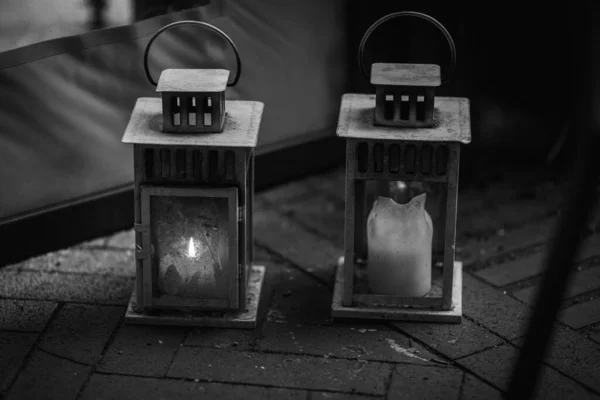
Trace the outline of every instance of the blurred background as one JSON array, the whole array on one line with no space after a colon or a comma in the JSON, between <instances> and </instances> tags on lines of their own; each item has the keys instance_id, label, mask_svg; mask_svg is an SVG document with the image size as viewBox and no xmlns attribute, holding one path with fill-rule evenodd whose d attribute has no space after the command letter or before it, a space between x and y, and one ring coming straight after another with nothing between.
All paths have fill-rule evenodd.
<instances>
[{"instance_id":1,"label":"blurred background","mask_svg":"<svg viewBox=\"0 0 600 400\"><path fill-rule=\"evenodd\" d=\"M348 91L368 92L372 89L357 69L356 50L363 33L375 20L391 12L403 10L421 11L432 15L448 28L457 44L458 54L457 70L453 80L439 90L438 95L462 96L471 98L474 121L475 145L483 150L500 146L525 153L540 160L553 159L566 134L562 110L566 101L569 71L569 39L563 13L558 7L532 8L515 1L481 5L469 2L413 1L365 1L339 2L336 12L343 14L343 19L331 20L331 31L343 31L347 64L338 64L348 75ZM0 17L0 52L48 40L87 32L98 29L125 25L149 18L188 9L210 6L211 0L2 0ZM443 36L428 22L403 17L383 25L372 35L365 57L367 65L374 61L393 62L428 62L448 66L448 48ZM238 2L213 0L225 15ZM310 30L312 21L307 19L298 27ZM303 2L288 2L291 7L306 8ZM318 7L308 5L309 11L318 12ZM285 30L279 30L280 35L285 36ZM265 20L267 24L277 22Z\"/></svg>"},{"instance_id":2,"label":"blurred background","mask_svg":"<svg viewBox=\"0 0 600 400\"><path fill-rule=\"evenodd\" d=\"M457 69L451 81L439 88L435 95L470 98L473 142L461 151L461 186L488 183L489 175L481 173L494 164L518 170L523 165L535 165L541 170L552 169L562 173L571 145L567 122L571 79L578 71L571 61L572 40L561 7L534 8L515 1L492 3L428 1L258 0L3 0L0 5L0 184L9 190L0 190L0 233L13 233L16 226L33 215L95 199L120 196L115 204L99 207L89 225L103 227L84 236L125 228L131 221L132 151L120 141L137 97L157 95L143 73L142 57L147 40L163 25L186 18L212 23L229 34L240 49L244 68L239 85L228 89L228 99L258 100L266 103L257 152L257 184L259 188L280 183L325 169L344 165L344 142L334 137L341 95L347 92L372 93L373 89L357 68L357 46L368 27L387 13L406 10L425 12L440 21L450 32L457 46ZM450 50L443 36L433 25L419 19L400 18L387 23L374 32L365 49L365 63L382 62L436 63L447 70ZM164 34L153 46L149 63L156 79L163 68L234 67L233 55L224 40L191 27L182 27ZM81 228L74 227L72 235L82 235Z\"/></svg>"},{"instance_id":3,"label":"blurred background","mask_svg":"<svg viewBox=\"0 0 600 400\"><path fill-rule=\"evenodd\" d=\"M91 30L130 24L134 19L135 0L55 0L51 1L39 0L3 0L0 6L0 51L5 51L48 40L87 32Z\"/></svg>"}]
</instances>

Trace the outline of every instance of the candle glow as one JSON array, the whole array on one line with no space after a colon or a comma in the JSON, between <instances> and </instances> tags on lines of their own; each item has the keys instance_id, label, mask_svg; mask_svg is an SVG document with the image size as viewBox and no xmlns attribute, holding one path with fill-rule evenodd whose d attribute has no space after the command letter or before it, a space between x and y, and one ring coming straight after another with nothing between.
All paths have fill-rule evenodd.
<instances>
[{"instance_id":1,"label":"candle glow","mask_svg":"<svg viewBox=\"0 0 600 400\"><path fill-rule=\"evenodd\" d=\"M188 247L188 257L192 258L196 257L196 252L193 239L194 238L190 237Z\"/></svg>"}]
</instances>

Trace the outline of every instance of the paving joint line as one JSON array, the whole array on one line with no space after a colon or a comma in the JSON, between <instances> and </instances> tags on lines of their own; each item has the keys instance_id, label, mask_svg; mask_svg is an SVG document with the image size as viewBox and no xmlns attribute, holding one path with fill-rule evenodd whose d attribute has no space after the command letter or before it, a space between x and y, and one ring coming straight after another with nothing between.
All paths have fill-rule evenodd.
<instances>
[{"instance_id":1,"label":"paving joint line","mask_svg":"<svg viewBox=\"0 0 600 400\"><path fill-rule=\"evenodd\" d=\"M188 339L194 329L186 328L184 328L188 331L183 335L183 337L173 354L163 375L163 377L167 377L167 376L176 357L184 346L185 347L185 341Z\"/></svg>"},{"instance_id":2,"label":"paving joint line","mask_svg":"<svg viewBox=\"0 0 600 400\"><path fill-rule=\"evenodd\" d=\"M586 384L582 382L574 377L569 375L563 371L552 365L546 360L542 360L540 363L543 367L549 368L569 379L573 381L587 390L595 394L600 394L600 392L590 387ZM518 346L511 341L506 341L508 342L502 344L496 347L508 346L512 347L518 351L516 352L520 352L522 348L521 346ZM469 372L473 373L472 371Z\"/></svg>"},{"instance_id":3,"label":"paving joint line","mask_svg":"<svg viewBox=\"0 0 600 400\"><path fill-rule=\"evenodd\" d=\"M75 397L76 400L82 396L85 389L88 386L89 382L94 374L97 373L97 367L102 361L108 349L114 340L121 328L124 325L125 317L124 313L120 318L115 327L109 336L101 351L100 355L96 363L92 368L89 373L86 379L78 391Z\"/></svg>"},{"instance_id":4,"label":"paving joint line","mask_svg":"<svg viewBox=\"0 0 600 400\"><path fill-rule=\"evenodd\" d=\"M57 316L64 304L60 302L58 303L48 319L43 329L39 333L37 337L31 346L29 350L23 359L14 377L9 383L4 391L0 393L0 398L8 394L16 382L23 371L27 366L32 358L37 348L43 337L48 330L52 322Z\"/></svg>"},{"instance_id":5,"label":"paving joint line","mask_svg":"<svg viewBox=\"0 0 600 400\"><path fill-rule=\"evenodd\" d=\"M206 349L219 350L225 352L229 352L233 353L237 352L242 353L246 353L270 355L293 356L300 356L312 359L329 359L360 362L360 361L364 361L389 365L408 365L412 366L417 365L428 367L441 368L447 368L448 364L440 364L430 360L430 364L423 364L404 361L395 361L371 359L366 359L359 356L353 357L347 357L325 354L324 355L311 353L301 353L290 351L264 350L254 349L232 349L228 348L220 349L209 346L192 346L184 345L183 347L194 349Z\"/></svg>"},{"instance_id":6,"label":"paving joint line","mask_svg":"<svg viewBox=\"0 0 600 400\"><path fill-rule=\"evenodd\" d=\"M39 351L47 354L53 357L54 357L71 362L75 364L87 367L94 367L95 364L89 364L84 362L78 361L66 356L55 353L46 349L42 347L38 346L37 349Z\"/></svg>"},{"instance_id":7,"label":"paving joint line","mask_svg":"<svg viewBox=\"0 0 600 400\"><path fill-rule=\"evenodd\" d=\"M505 342L510 342L510 340L501 335L485 325L474 318L464 313L463 314L463 318L475 324L479 327L487 331L493 335L501 339ZM516 340L524 336L520 334L513 339L511 340ZM489 347L493 347L495 346L491 346Z\"/></svg>"},{"instance_id":8,"label":"paving joint line","mask_svg":"<svg viewBox=\"0 0 600 400\"><path fill-rule=\"evenodd\" d=\"M390 372L387 377L387 380L385 386L385 392L384 396L385 400L390 399L390 394L392 383L393 378L395 374L397 367L393 365L393 368L391 368Z\"/></svg>"},{"instance_id":9,"label":"paving joint line","mask_svg":"<svg viewBox=\"0 0 600 400\"><path fill-rule=\"evenodd\" d=\"M449 357L445 355L438 350L434 347L428 344L422 340L415 337L398 327L391 322L387 321L383 324L392 330L402 334L403 335L409 337L413 341L418 344L426 348L430 352L438 357L449 365L453 365L453 360Z\"/></svg>"},{"instance_id":10,"label":"paving joint line","mask_svg":"<svg viewBox=\"0 0 600 400\"><path fill-rule=\"evenodd\" d=\"M439 356L443 359L449 359L448 365L452 366L459 369L464 372L468 372L484 381L486 383L504 393L504 390L503 390L491 382L472 371L446 356L442 353L436 349L429 345L423 341L407 333L396 327L390 323L388 323L393 329L398 331L403 334L410 337L417 343L427 348L430 352Z\"/></svg>"},{"instance_id":11,"label":"paving joint line","mask_svg":"<svg viewBox=\"0 0 600 400\"><path fill-rule=\"evenodd\" d=\"M202 383L211 384L215 383L220 384L227 384L235 386L248 386L262 388L282 389L319 392L324 392L336 394L356 394L371 397L381 397L381 395L376 395L369 393L354 391L345 391L326 389L309 389L300 387L288 386L280 386L264 384L251 383L225 380L205 379L168 376L161 377L126 373L117 373L102 371L98 371L96 374L110 376L120 376L149 379L162 380L177 381L179 382L184 381L194 383Z\"/></svg>"},{"instance_id":12,"label":"paving joint line","mask_svg":"<svg viewBox=\"0 0 600 400\"><path fill-rule=\"evenodd\" d=\"M457 400L462 400L464 393L464 389L466 381L467 372L463 371L462 372L461 383L460 383Z\"/></svg>"},{"instance_id":13,"label":"paving joint line","mask_svg":"<svg viewBox=\"0 0 600 400\"><path fill-rule=\"evenodd\" d=\"M513 344L509 341L502 341L504 342L493 345L487 346L486 347L461 356L454 359L457 362L466 358L469 357L479 354L492 349L506 345L508 343Z\"/></svg>"}]
</instances>

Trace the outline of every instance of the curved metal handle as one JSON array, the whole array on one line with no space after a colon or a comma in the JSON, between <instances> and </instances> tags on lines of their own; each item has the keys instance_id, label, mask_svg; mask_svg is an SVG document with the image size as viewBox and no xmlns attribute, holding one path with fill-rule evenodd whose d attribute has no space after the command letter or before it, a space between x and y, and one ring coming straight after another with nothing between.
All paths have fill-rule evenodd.
<instances>
[{"instance_id":1,"label":"curved metal handle","mask_svg":"<svg viewBox=\"0 0 600 400\"><path fill-rule=\"evenodd\" d=\"M239 53L236 46L230 37L218 28L205 22L189 20L180 21L174 22L165 26L160 29L152 36L145 49L144 56L144 67L146 75L152 85L157 86L157 82L152 77L148 65L148 55L152 44L157 37L162 33L176 26L183 25L199 25L209 29L219 34L229 42L235 54L237 63L237 72L233 81L226 86L235 86L239 79L242 67Z\"/></svg>"},{"instance_id":2,"label":"curved metal handle","mask_svg":"<svg viewBox=\"0 0 600 400\"><path fill-rule=\"evenodd\" d=\"M387 21L398 17L411 16L420 18L430 22L433 24L443 33L447 40L451 51L451 57L450 72L447 78L442 81L442 83L446 83L453 75L456 63L456 48L453 40L451 36L444 26L438 21L429 15L412 11L402 11L400 12L392 13L385 16L376 21L365 33L360 43L358 55L358 62L362 72L366 79L370 79L369 78L364 65L363 58L364 48L369 37L376 28Z\"/></svg>"}]
</instances>

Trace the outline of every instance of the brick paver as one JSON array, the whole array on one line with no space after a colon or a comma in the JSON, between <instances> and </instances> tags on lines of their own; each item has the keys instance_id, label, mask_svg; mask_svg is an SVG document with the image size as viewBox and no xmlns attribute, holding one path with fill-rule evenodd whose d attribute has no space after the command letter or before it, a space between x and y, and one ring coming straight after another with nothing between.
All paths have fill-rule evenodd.
<instances>
[{"instance_id":1,"label":"brick paver","mask_svg":"<svg viewBox=\"0 0 600 400\"><path fill-rule=\"evenodd\" d=\"M274 290L268 312L267 320L274 322L305 324L326 324L331 322L331 310L332 292L330 288L310 277L306 274L294 268L280 265L273 282Z\"/></svg>"},{"instance_id":2,"label":"brick paver","mask_svg":"<svg viewBox=\"0 0 600 400\"><path fill-rule=\"evenodd\" d=\"M463 371L457 368L444 368L420 366L415 366L407 367L402 365L398 365L395 370L393 375L389 392L389 397L395 399L417 400L426 399L440 400L451 399L457 399L459 395L463 377Z\"/></svg>"},{"instance_id":3,"label":"brick paver","mask_svg":"<svg viewBox=\"0 0 600 400\"><path fill-rule=\"evenodd\" d=\"M296 355L270 354L192 347L183 347L177 354L166 376L177 378L184 378L225 382L235 382L292 388L339 391L378 395L385 394L386 382L392 368L390 364L361 360L350 360Z\"/></svg>"},{"instance_id":4,"label":"brick paver","mask_svg":"<svg viewBox=\"0 0 600 400\"><path fill-rule=\"evenodd\" d=\"M265 201L274 205L287 203L292 200L296 200L300 198L308 198L314 193L314 189L305 181L294 181L276 186L276 187L268 189L257 194L256 197L258 201Z\"/></svg>"},{"instance_id":5,"label":"brick paver","mask_svg":"<svg viewBox=\"0 0 600 400\"><path fill-rule=\"evenodd\" d=\"M58 387L65 385L60 398L72 398L81 389L83 398L143 398L346 399L405 398L498 399L506 386L531 309L526 301L539 283L540 261L557 218L553 213L560 205L560 194L552 183L538 184L535 174L524 180L491 183L487 189L464 188L459 196L457 257L465 262L462 324L331 320L332 277L338 257L343 254L344 186L343 169L280 186L256 196L255 259L267 267L266 292L261 306L265 314L255 330L217 329L125 325L121 320L134 283L133 232L129 230L40 257L0 270L0 390L9 390L13 397L58 397ZM570 286L564 313L579 332L560 325L545 361L539 398L595 398L590 391L600 394L599 322L595 323L598 306L600 235L589 237L579 253L579 267Z\"/></svg>"},{"instance_id":6,"label":"brick paver","mask_svg":"<svg viewBox=\"0 0 600 400\"><path fill-rule=\"evenodd\" d=\"M600 267L596 266L597 267L590 268L580 271L574 271L574 272L566 292L563 298L567 299L573 297L598 289L600 289ZM535 301L535 294L539 285L529 286L513 293L516 298L531 304Z\"/></svg>"},{"instance_id":7,"label":"brick paver","mask_svg":"<svg viewBox=\"0 0 600 400\"><path fill-rule=\"evenodd\" d=\"M112 333L115 329L125 311L125 307L101 306L95 306L76 304L67 304L59 310L58 314L42 337L39 347L48 352L84 364L95 365L99 358L103 349Z\"/></svg>"},{"instance_id":8,"label":"brick paver","mask_svg":"<svg viewBox=\"0 0 600 400\"><path fill-rule=\"evenodd\" d=\"M255 236L258 244L268 247L301 268L329 283L333 282L335 267L338 258L344 251L335 247L328 241L308 232L291 219L273 211L256 212L254 217L255 225Z\"/></svg>"},{"instance_id":9,"label":"brick paver","mask_svg":"<svg viewBox=\"0 0 600 400\"><path fill-rule=\"evenodd\" d=\"M506 263L497 264L492 267L476 271L474 274L495 286L499 287L503 286L538 275L544 268L543 262L545 255L542 251L542 253L537 253Z\"/></svg>"},{"instance_id":10,"label":"brick paver","mask_svg":"<svg viewBox=\"0 0 600 400\"><path fill-rule=\"evenodd\" d=\"M542 219L552 214L559 207L561 200L555 191L551 197L539 198L515 199L506 203L498 204L482 213L472 214L467 218L461 218L457 230L457 235L473 235L481 233L485 233L494 232L499 230L521 225L525 222Z\"/></svg>"},{"instance_id":11,"label":"brick paver","mask_svg":"<svg viewBox=\"0 0 600 400\"><path fill-rule=\"evenodd\" d=\"M102 372L163 377L167 371L175 353L179 350L188 329L177 327L150 327L124 324L111 344L97 367L97 371Z\"/></svg>"},{"instance_id":12,"label":"brick paver","mask_svg":"<svg viewBox=\"0 0 600 400\"><path fill-rule=\"evenodd\" d=\"M600 332L594 332L596 333L592 333L589 337L590 339L599 344L600 344Z\"/></svg>"},{"instance_id":13,"label":"brick paver","mask_svg":"<svg viewBox=\"0 0 600 400\"><path fill-rule=\"evenodd\" d=\"M459 360L458 363L477 375L483 378L498 388L506 390L517 354L517 349L509 345L503 345ZM539 390L535 398L538 399L596 399L597 397L591 394L585 387L571 379L559 373L550 367L544 366L542 369L539 384Z\"/></svg>"},{"instance_id":14,"label":"brick paver","mask_svg":"<svg viewBox=\"0 0 600 400\"><path fill-rule=\"evenodd\" d=\"M476 320L482 325L506 339L514 339L524 334L530 311L528 307L504 293L489 286L466 274L463 278L463 312L468 316Z\"/></svg>"},{"instance_id":15,"label":"brick paver","mask_svg":"<svg viewBox=\"0 0 600 400\"><path fill-rule=\"evenodd\" d=\"M305 181L309 186L329 195L340 201L344 201L345 197L345 168L337 168L329 172L319 174L306 179Z\"/></svg>"},{"instance_id":16,"label":"brick paver","mask_svg":"<svg viewBox=\"0 0 600 400\"><path fill-rule=\"evenodd\" d=\"M4 332L0 331L0 399L2 393L8 388L10 383L15 377L37 337L37 334L32 333L14 332Z\"/></svg>"},{"instance_id":17,"label":"brick paver","mask_svg":"<svg viewBox=\"0 0 600 400\"><path fill-rule=\"evenodd\" d=\"M407 337L386 327L376 323L371 325L317 326L289 324L266 323L257 342L256 349L260 351L294 354L304 354L329 357L394 362L434 365L441 360L421 346L413 342Z\"/></svg>"},{"instance_id":18,"label":"brick paver","mask_svg":"<svg viewBox=\"0 0 600 400\"><path fill-rule=\"evenodd\" d=\"M91 367L60 358L38 350L34 352L33 356L29 359L27 365L19 375L15 383L8 394L5 400L38 399L48 399L67 400L74 399L88 377Z\"/></svg>"},{"instance_id":19,"label":"brick paver","mask_svg":"<svg viewBox=\"0 0 600 400\"><path fill-rule=\"evenodd\" d=\"M549 181L549 177L540 177L538 173L534 171L527 171L520 169L517 171L505 171L506 165L503 165L501 173L495 175L501 175L502 179L495 179L483 176L487 172L481 171L482 175L479 180L483 185L472 185L468 186L461 182L459 189L459 212L463 215L472 215L487 211L498 204L503 204L519 198L531 198L533 197L542 198L557 191L557 185L553 182Z\"/></svg>"},{"instance_id":20,"label":"brick paver","mask_svg":"<svg viewBox=\"0 0 600 400\"><path fill-rule=\"evenodd\" d=\"M303 225L311 229L330 240L338 249L343 249L344 239L345 210L344 202L334 199L330 196L323 194L317 194L307 199L292 201L279 205L278 209L287 215L298 221Z\"/></svg>"},{"instance_id":21,"label":"brick paver","mask_svg":"<svg viewBox=\"0 0 600 400\"><path fill-rule=\"evenodd\" d=\"M575 329L578 329L595 323L600 322L600 297L593 300L580 303L562 310L559 316L559 320L560 320L567 325Z\"/></svg>"},{"instance_id":22,"label":"brick paver","mask_svg":"<svg viewBox=\"0 0 600 400\"><path fill-rule=\"evenodd\" d=\"M45 327L57 304L49 301L29 301L6 299L0 299L0 330L9 330L22 331L39 332Z\"/></svg>"},{"instance_id":23,"label":"brick paver","mask_svg":"<svg viewBox=\"0 0 600 400\"><path fill-rule=\"evenodd\" d=\"M447 357L453 359L459 358L490 347L502 343L502 339L486 329L463 317L462 324L443 324L443 325L432 323L394 323L395 326L413 337L427 344Z\"/></svg>"},{"instance_id":24,"label":"brick paver","mask_svg":"<svg viewBox=\"0 0 600 400\"><path fill-rule=\"evenodd\" d=\"M178 379L162 379L112 375L94 374L82 394L81 400L130 399L158 400L167 399L208 399L220 399L243 400L256 399L275 400L280 399L305 400L308 395L304 391L230 384L185 381Z\"/></svg>"},{"instance_id":25,"label":"brick paver","mask_svg":"<svg viewBox=\"0 0 600 400\"><path fill-rule=\"evenodd\" d=\"M184 344L187 346L196 347L211 347L219 349L229 348L241 350L247 350L254 346L255 339L258 334L256 330L236 329L204 328L198 328L192 330L185 340Z\"/></svg>"},{"instance_id":26,"label":"brick paver","mask_svg":"<svg viewBox=\"0 0 600 400\"><path fill-rule=\"evenodd\" d=\"M465 373L463 384L461 391L460 400L503 400L501 391L490 385L484 382L480 379L468 373Z\"/></svg>"},{"instance_id":27,"label":"brick paver","mask_svg":"<svg viewBox=\"0 0 600 400\"><path fill-rule=\"evenodd\" d=\"M592 236L586 238L581 245L576 258L579 262L590 258L596 256L600 256L600 237L597 233Z\"/></svg>"},{"instance_id":28,"label":"brick paver","mask_svg":"<svg viewBox=\"0 0 600 400\"><path fill-rule=\"evenodd\" d=\"M476 238L468 239L459 237L457 240L457 258L463 261L466 267L470 267L472 265L494 257L509 253L513 251L541 244L548 240L549 233L553 231L557 218L551 217L546 219L517 228L498 232L495 236L482 240Z\"/></svg>"},{"instance_id":29,"label":"brick paver","mask_svg":"<svg viewBox=\"0 0 600 400\"><path fill-rule=\"evenodd\" d=\"M555 326L551 343L545 359L546 363L567 375L575 379L600 393L600 344L596 343L587 339L581 334L570 329L559 326ZM512 342L521 348L522 345L522 339Z\"/></svg>"}]
</instances>

